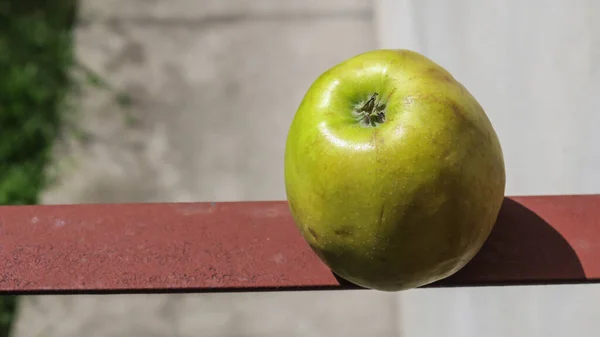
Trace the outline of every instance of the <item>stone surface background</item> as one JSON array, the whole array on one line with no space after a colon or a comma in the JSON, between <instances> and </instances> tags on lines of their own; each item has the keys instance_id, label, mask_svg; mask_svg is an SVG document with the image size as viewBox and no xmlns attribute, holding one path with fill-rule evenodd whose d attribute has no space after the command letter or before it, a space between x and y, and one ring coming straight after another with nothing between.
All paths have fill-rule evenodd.
<instances>
[{"instance_id":1,"label":"stone surface background","mask_svg":"<svg viewBox=\"0 0 600 337\"><path fill-rule=\"evenodd\" d=\"M285 198L282 160L287 128L306 89L321 72L348 57L376 47L370 0L281 1L161 0L83 1L76 35L78 56L83 64L105 77L115 88L126 91L133 99L130 108L119 106L110 91L91 88L83 95L79 125L91 135L89 142L67 142L58 149L61 181L44 195L44 203L272 200ZM16 337L89 337L212 336L235 337L274 336L348 337L359 336L388 337L397 335L397 297L392 294L356 291L342 292L231 294L88 296L32 296L23 298L14 333ZM127 123L127 114L134 116L137 123Z\"/></svg>"}]
</instances>

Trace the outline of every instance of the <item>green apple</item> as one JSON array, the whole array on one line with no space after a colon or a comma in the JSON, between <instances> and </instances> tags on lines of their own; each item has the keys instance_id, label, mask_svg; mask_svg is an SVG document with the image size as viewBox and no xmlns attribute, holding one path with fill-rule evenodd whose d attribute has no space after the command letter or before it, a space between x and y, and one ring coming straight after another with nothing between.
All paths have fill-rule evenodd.
<instances>
[{"instance_id":1,"label":"green apple","mask_svg":"<svg viewBox=\"0 0 600 337\"><path fill-rule=\"evenodd\" d=\"M359 286L384 291L398 291L422 286L450 276L467 264L481 248L494 226L505 193L505 170L502 150L497 135L486 114L475 98L447 70L423 55L410 50L373 50L350 58L331 68L318 77L305 95L293 119L288 135L285 152L285 185L290 211L303 237L318 256L337 275Z\"/></svg>"}]
</instances>

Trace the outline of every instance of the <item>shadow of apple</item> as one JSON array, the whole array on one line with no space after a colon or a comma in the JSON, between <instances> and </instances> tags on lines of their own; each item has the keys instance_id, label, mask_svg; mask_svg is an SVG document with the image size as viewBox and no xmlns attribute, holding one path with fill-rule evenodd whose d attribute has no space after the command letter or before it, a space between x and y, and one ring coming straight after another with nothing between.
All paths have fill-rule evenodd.
<instances>
[{"instance_id":1,"label":"shadow of apple","mask_svg":"<svg viewBox=\"0 0 600 337\"><path fill-rule=\"evenodd\" d=\"M534 212L515 200L505 197L497 221L489 237L480 251L468 264L455 274L447 278L423 287L424 288L467 286L517 285L537 284L568 283L585 280L585 273L577 255L568 242L548 223ZM334 274L341 287L345 289L359 289L363 288L349 282Z\"/></svg>"},{"instance_id":2,"label":"shadow of apple","mask_svg":"<svg viewBox=\"0 0 600 337\"><path fill-rule=\"evenodd\" d=\"M463 268L452 276L428 286L431 287L442 286L447 287L457 285L463 286L474 285L545 284L560 283L570 283L585 279L585 274L579 258L568 242L548 223L534 212L518 202L509 198L505 198L496 223L488 239L478 254Z\"/></svg>"}]
</instances>

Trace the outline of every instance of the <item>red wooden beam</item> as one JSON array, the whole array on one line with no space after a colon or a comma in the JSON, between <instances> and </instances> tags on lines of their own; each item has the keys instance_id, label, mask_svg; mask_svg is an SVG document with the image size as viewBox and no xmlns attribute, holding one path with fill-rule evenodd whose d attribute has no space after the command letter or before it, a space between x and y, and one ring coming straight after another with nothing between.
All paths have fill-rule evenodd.
<instances>
[{"instance_id":1,"label":"red wooden beam","mask_svg":"<svg viewBox=\"0 0 600 337\"><path fill-rule=\"evenodd\" d=\"M0 293L91 293L231 291L345 289L354 287L335 277L307 246L294 225L285 202L198 203L5 206L0 207ZM430 286L435 287L599 282L600 278L600 195L514 197L506 198L495 228L484 247L474 260L454 276Z\"/></svg>"}]
</instances>

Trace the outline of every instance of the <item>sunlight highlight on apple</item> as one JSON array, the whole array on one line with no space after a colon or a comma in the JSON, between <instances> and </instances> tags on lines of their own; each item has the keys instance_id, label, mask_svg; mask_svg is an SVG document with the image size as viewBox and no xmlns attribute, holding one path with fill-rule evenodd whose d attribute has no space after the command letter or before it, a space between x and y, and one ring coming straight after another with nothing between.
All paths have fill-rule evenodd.
<instances>
[{"instance_id":1,"label":"sunlight highlight on apple","mask_svg":"<svg viewBox=\"0 0 600 337\"><path fill-rule=\"evenodd\" d=\"M321 103L319 108L324 109L322 108L327 108L329 107L331 102L331 98L335 90L340 83L340 79L337 79L331 82L331 83L323 94L322 96Z\"/></svg>"},{"instance_id":2,"label":"sunlight highlight on apple","mask_svg":"<svg viewBox=\"0 0 600 337\"><path fill-rule=\"evenodd\" d=\"M336 136L328 127L327 122L323 122L318 125L318 127L321 132L327 139L330 143L339 148L345 149L349 149L361 151L368 151L374 149L374 145L370 143L357 143L349 142Z\"/></svg>"}]
</instances>

